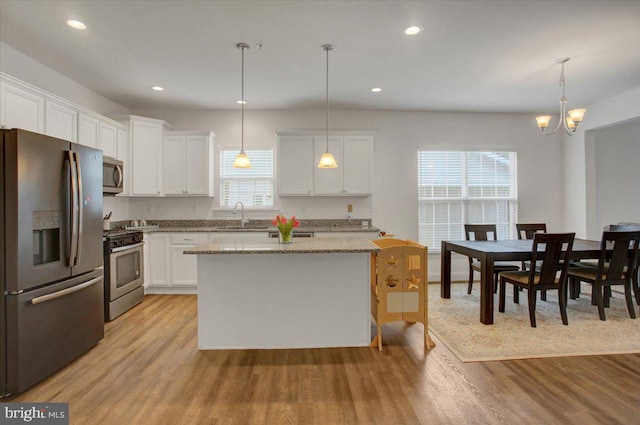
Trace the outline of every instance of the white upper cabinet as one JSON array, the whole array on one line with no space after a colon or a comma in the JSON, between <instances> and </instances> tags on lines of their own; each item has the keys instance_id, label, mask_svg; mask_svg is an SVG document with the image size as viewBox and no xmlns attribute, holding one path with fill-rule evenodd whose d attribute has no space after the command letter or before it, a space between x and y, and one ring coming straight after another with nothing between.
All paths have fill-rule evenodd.
<instances>
[{"instance_id":1,"label":"white upper cabinet","mask_svg":"<svg viewBox=\"0 0 640 425\"><path fill-rule=\"evenodd\" d=\"M278 166L278 173L277 177L278 185L278 194L282 196L307 196L313 194L313 140L312 136L278 136L278 154L277 158Z\"/></svg>"},{"instance_id":2,"label":"white upper cabinet","mask_svg":"<svg viewBox=\"0 0 640 425\"><path fill-rule=\"evenodd\" d=\"M81 112L78 117L78 143L87 146L94 148L100 148L99 144L100 130L100 121L95 117Z\"/></svg>"},{"instance_id":3,"label":"white upper cabinet","mask_svg":"<svg viewBox=\"0 0 640 425\"><path fill-rule=\"evenodd\" d=\"M184 195L186 191L186 166L185 162L186 148L186 138L182 136L171 136L165 134L163 140L164 176L164 193L168 195Z\"/></svg>"},{"instance_id":4,"label":"white upper cabinet","mask_svg":"<svg viewBox=\"0 0 640 425\"><path fill-rule=\"evenodd\" d=\"M372 193L373 161L373 137L369 136L345 136L343 139L343 158L344 162L343 173L343 193L350 195L368 195Z\"/></svg>"},{"instance_id":5,"label":"white upper cabinet","mask_svg":"<svg viewBox=\"0 0 640 425\"><path fill-rule=\"evenodd\" d=\"M111 117L128 126L129 136L129 147L128 172L131 177L131 196L158 196L162 194L163 138L163 130L169 125L161 120L130 115L116 115Z\"/></svg>"},{"instance_id":6,"label":"white upper cabinet","mask_svg":"<svg viewBox=\"0 0 640 425\"><path fill-rule=\"evenodd\" d=\"M104 156L108 156L116 159L118 153L117 150L118 146L117 135L117 129L114 125L101 121L99 125L100 131L100 147L102 150Z\"/></svg>"},{"instance_id":7,"label":"white upper cabinet","mask_svg":"<svg viewBox=\"0 0 640 425\"><path fill-rule=\"evenodd\" d=\"M24 88L2 81L0 84L0 124L8 128L19 128L33 132L44 133L45 125L44 115L45 111L45 101L44 97L36 92L31 90L26 87Z\"/></svg>"},{"instance_id":8,"label":"white upper cabinet","mask_svg":"<svg viewBox=\"0 0 640 425\"><path fill-rule=\"evenodd\" d=\"M321 169L316 167L322 154L327 150L327 136L318 132L292 132L285 131L277 133L278 139L278 195L283 196L370 196L372 191L373 132L329 132L329 150L335 157L338 167Z\"/></svg>"},{"instance_id":9,"label":"white upper cabinet","mask_svg":"<svg viewBox=\"0 0 640 425\"><path fill-rule=\"evenodd\" d=\"M194 132L190 131L184 132L169 131L165 133L163 141L164 172L164 195L202 196L213 196L213 173L214 167L213 152L214 134L209 132Z\"/></svg>"},{"instance_id":10,"label":"white upper cabinet","mask_svg":"<svg viewBox=\"0 0 640 425\"><path fill-rule=\"evenodd\" d=\"M55 137L73 142L77 142L78 120L78 115L77 111L68 107L47 99L45 102L45 134Z\"/></svg>"}]
</instances>

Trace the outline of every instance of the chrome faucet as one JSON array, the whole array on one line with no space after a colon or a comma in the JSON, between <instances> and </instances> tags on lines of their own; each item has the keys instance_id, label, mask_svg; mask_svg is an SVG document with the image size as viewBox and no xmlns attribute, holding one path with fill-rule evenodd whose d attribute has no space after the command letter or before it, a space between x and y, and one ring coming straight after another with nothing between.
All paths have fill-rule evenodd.
<instances>
[{"instance_id":1,"label":"chrome faucet","mask_svg":"<svg viewBox=\"0 0 640 425\"><path fill-rule=\"evenodd\" d=\"M241 227L244 228L245 223L249 221L247 218L245 221L244 214L244 206L242 202L241 201L237 201L235 205L233 210L233 214L237 214L237 208L239 204L241 207Z\"/></svg>"}]
</instances>

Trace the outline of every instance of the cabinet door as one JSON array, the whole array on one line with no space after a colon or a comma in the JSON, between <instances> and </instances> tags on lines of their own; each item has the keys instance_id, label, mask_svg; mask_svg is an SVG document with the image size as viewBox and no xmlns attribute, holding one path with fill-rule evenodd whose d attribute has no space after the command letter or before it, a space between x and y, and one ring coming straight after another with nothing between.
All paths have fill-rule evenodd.
<instances>
[{"instance_id":1,"label":"cabinet door","mask_svg":"<svg viewBox=\"0 0 640 425\"><path fill-rule=\"evenodd\" d=\"M175 286L197 286L197 255L187 255L183 254L183 251L192 247L194 245L171 245L171 284Z\"/></svg>"},{"instance_id":2,"label":"cabinet door","mask_svg":"<svg viewBox=\"0 0 640 425\"><path fill-rule=\"evenodd\" d=\"M193 195L210 195L210 178L211 174L210 165L210 145L208 136L187 136L186 141L185 166L185 178L186 182L185 189L186 194Z\"/></svg>"},{"instance_id":3,"label":"cabinet door","mask_svg":"<svg viewBox=\"0 0 640 425\"><path fill-rule=\"evenodd\" d=\"M78 143L87 146L95 148L100 148L99 143L99 122L96 118L80 113L78 117Z\"/></svg>"},{"instance_id":4,"label":"cabinet door","mask_svg":"<svg viewBox=\"0 0 640 425\"><path fill-rule=\"evenodd\" d=\"M43 133L45 128L44 111L45 113L45 103L44 98L30 91L1 82L0 85L0 125L4 125L8 128L19 128L34 132Z\"/></svg>"},{"instance_id":5,"label":"cabinet door","mask_svg":"<svg viewBox=\"0 0 640 425\"><path fill-rule=\"evenodd\" d=\"M366 136L345 136L343 143L343 157L344 161L343 174L343 188L345 194L360 195L366 195L371 194L372 176L373 138Z\"/></svg>"},{"instance_id":6,"label":"cabinet door","mask_svg":"<svg viewBox=\"0 0 640 425\"><path fill-rule=\"evenodd\" d=\"M282 136L278 138L278 152L277 165L278 191L279 195L311 195L313 192L313 173L314 165L313 150L313 141L312 137L299 136Z\"/></svg>"},{"instance_id":7,"label":"cabinet door","mask_svg":"<svg viewBox=\"0 0 640 425\"><path fill-rule=\"evenodd\" d=\"M108 156L116 159L117 153L117 132L116 127L110 124L101 121L99 125L100 129L100 146L103 152L103 156Z\"/></svg>"},{"instance_id":8,"label":"cabinet door","mask_svg":"<svg viewBox=\"0 0 640 425\"><path fill-rule=\"evenodd\" d=\"M169 277L169 246L170 246L168 233L154 233L149 235L149 243L145 247L149 252L149 268L144 272L149 274L149 287L157 286L164 287L170 285Z\"/></svg>"},{"instance_id":9,"label":"cabinet door","mask_svg":"<svg viewBox=\"0 0 640 425\"><path fill-rule=\"evenodd\" d=\"M314 164L313 168L314 176L314 195L340 195L344 193L343 182L343 169L345 165L342 152L343 146L342 137L329 136L329 150L334 156L338 165L338 168L323 169L317 168L317 163L322 155L326 150L326 136L316 136L314 139Z\"/></svg>"},{"instance_id":10,"label":"cabinet door","mask_svg":"<svg viewBox=\"0 0 640 425\"><path fill-rule=\"evenodd\" d=\"M187 173L185 166L186 136L164 136L163 141L163 152L164 164L163 169L164 187L164 193L168 195L184 195L186 191L185 177Z\"/></svg>"},{"instance_id":11,"label":"cabinet door","mask_svg":"<svg viewBox=\"0 0 640 425\"><path fill-rule=\"evenodd\" d=\"M74 110L61 105L49 100L46 100L45 105L45 134L55 137L73 142L76 142L78 125L77 123L78 113Z\"/></svg>"},{"instance_id":12,"label":"cabinet door","mask_svg":"<svg viewBox=\"0 0 640 425\"><path fill-rule=\"evenodd\" d=\"M143 121L133 120L131 123L131 132L130 136L131 146L130 172L132 176L132 195L160 195L162 188L162 176L161 172L162 162L162 124Z\"/></svg>"}]
</instances>

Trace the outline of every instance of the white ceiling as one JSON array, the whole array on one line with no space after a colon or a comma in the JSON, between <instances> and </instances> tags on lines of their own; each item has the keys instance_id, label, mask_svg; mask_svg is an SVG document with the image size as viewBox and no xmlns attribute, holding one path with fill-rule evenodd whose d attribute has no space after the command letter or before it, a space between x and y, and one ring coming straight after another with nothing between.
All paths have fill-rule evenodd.
<instances>
[{"instance_id":1,"label":"white ceiling","mask_svg":"<svg viewBox=\"0 0 640 425\"><path fill-rule=\"evenodd\" d=\"M241 52L235 46L240 41L252 45L245 55L245 95L248 109L278 109L323 108L325 99L325 53L320 46L328 42L336 46L330 54L330 108L451 111L521 112L556 112L560 95L558 58L569 55L572 59L566 66L567 95L570 107L585 105L640 86L640 1L208 1L22 1L0 0L0 41L28 55L130 110L167 109L239 109ZM77 19L88 25L85 31L71 30L65 23L67 19ZM409 38L402 31L411 24L424 27L423 33ZM151 85L162 85L166 90L160 93L151 91ZM370 93L371 87L382 87L381 94Z\"/></svg>"}]
</instances>

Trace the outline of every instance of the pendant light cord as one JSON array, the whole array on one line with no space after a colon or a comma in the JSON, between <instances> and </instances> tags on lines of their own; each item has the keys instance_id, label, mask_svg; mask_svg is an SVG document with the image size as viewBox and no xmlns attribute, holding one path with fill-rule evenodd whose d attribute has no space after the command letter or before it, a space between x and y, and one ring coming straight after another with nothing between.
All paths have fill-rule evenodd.
<instances>
[{"instance_id":1,"label":"pendant light cord","mask_svg":"<svg viewBox=\"0 0 640 425\"><path fill-rule=\"evenodd\" d=\"M244 152L243 142L244 136L244 106L245 102L244 95L244 56L245 48L244 46L241 48L242 52L242 56L241 77L241 152Z\"/></svg>"}]
</instances>

